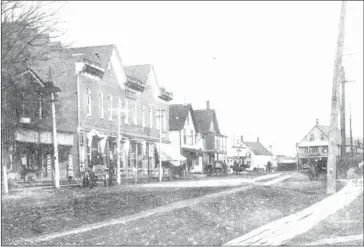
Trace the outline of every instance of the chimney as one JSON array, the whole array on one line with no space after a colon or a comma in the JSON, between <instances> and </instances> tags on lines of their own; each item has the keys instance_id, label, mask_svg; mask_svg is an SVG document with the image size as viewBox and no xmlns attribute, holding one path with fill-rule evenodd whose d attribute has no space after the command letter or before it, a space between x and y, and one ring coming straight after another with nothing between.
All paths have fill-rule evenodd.
<instances>
[{"instance_id":1,"label":"chimney","mask_svg":"<svg viewBox=\"0 0 364 247\"><path fill-rule=\"evenodd\" d=\"M244 142L243 137L242 135L241 138L240 137L242 144Z\"/></svg>"},{"instance_id":2,"label":"chimney","mask_svg":"<svg viewBox=\"0 0 364 247\"><path fill-rule=\"evenodd\" d=\"M210 109L210 101L208 101L210 100L206 101L206 109Z\"/></svg>"},{"instance_id":3,"label":"chimney","mask_svg":"<svg viewBox=\"0 0 364 247\"><path fill-rule=\"evenodd\" d=\"M317 117L316 121L316 125L320 124L319 123L319 119Z\"/></svg>"},{"instance_id":4,"label":"chimney","mask_svg":"<svg viewBox=\"0 0 364 247\"><path fill-rule=\"evenodd\" d=\"M259 137L257 137L257 141L259 144Z\"/></svg>"}]
</instances>

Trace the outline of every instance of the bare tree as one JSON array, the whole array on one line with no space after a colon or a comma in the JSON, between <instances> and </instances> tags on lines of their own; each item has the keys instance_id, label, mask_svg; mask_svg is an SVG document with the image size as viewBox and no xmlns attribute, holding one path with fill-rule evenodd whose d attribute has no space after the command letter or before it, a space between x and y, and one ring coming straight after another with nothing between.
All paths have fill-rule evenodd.
<instances>
[{"instance_id":1,"label":"bare tree","mask_svg":"<svg viewBox=\"0 0 364 247\"><path fill-rule=\"evenodd\" d=\"M2 39L1 46L1 98L2 102L1 107L2 112L1 125L1 134L2 154L6 155L8 149L13 143L13 134L18 122L19 110L21 103L20 95L13 83L17 76L33 64L39 64L40 61L48 61L56 51L64 48L61 44L52 42L52 39L59 37L63 34L57 28L60 21L57 15L58 11L64 4L59 5L54 1L1 1L1 35Z\"/></svg>"}]
</instances>

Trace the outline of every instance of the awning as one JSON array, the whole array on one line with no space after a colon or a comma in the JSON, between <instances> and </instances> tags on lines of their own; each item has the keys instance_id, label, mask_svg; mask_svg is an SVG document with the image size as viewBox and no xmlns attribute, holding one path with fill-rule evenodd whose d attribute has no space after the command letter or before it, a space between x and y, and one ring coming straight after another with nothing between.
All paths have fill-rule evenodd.
<instances>
[{"instance_id":1,"label":"awning","mask_svg":"<svg viewBox=\"0 0 364 247\"><path fill-rule=\"evenodd\" d=\"M157 150L159 153L159 146L160 144L161 153L160 155L161 161L184 161L187 159L181 155L180 156L179 149L176 150L170 145L162 143L163 144L156 143L157 145Z\"/></svg>"}]
</instances>

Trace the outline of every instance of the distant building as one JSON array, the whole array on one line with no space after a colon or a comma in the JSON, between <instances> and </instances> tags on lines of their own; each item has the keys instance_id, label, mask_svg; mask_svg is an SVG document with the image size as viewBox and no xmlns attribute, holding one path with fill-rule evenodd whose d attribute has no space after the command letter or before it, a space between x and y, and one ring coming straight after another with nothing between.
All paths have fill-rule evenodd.
<instances>
[{"instance_id":1,"label":"distant building","mask_svg":"<svg viewBox=\"0 0 364 247\"><path fill-rule=\"evenodd\" d=\"M314 160L326 164L328 155L329 134L330 126L320 125L317 119L316 123L306 135L302 139L297 145L297 153L298 163L299 169L303 168L307 168L310 160ZM362 143L359 139L355 139L353 142L354 153L363 153L363 147ZM335 133L337 145L336 147L338 156L340 154L341 144L341 140L340 129ZM346 152L349 153L351 148L350 143L350 138L346 137Z\"/></svg>"},{"instance_id":2,"label":"distant building","mask_svg":"<svg viewBox=\"0 0 364 247\"><path fill-rule=\"evenodd\" d=\"M227 152L226 143L227 145L227 136L221 134L219 127L217 118L216 113L214 109L210 109L210 104L208 100L206 103L206 109L194 110L194 114L196 119L197 125L198 133L203 140L203 164L206 165L218 160L225 160Z\"/></svg>"},{"instance_id":3,"label":"distant building","mask_svg":"<svg viewBox=\"0 0 364 247\"><path fill-rule=\"evenodd\" d=\"M195 118L193 109L191 104L175 104L169 106L169 134L170 140L174 150L175 150L182 155L187 158L187 166L191 172L202 173L202 157L203 141L200 137L197 130L197 123Z\"/></svg>"},{"instance_id":4,"label":"distant building","mask_svg":"<svg viewBox=\"0 0 364 247\"><path fill-rule=\"evenodd\" d=\"M297 159L293 157L282 155L277 155L276 158L277 165L277 169L278 171L293 170L297 170Z\"/></svg>"}]
</instances>

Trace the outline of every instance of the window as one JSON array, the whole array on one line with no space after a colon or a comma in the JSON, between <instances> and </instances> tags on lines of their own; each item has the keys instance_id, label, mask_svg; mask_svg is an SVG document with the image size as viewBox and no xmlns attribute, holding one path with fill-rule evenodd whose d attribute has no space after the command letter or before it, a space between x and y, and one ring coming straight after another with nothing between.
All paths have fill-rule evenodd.
<instances>
[{"instance_id":1,"label":"window","mask_svg":"<svg viewBox=\"0 0 364 247\"><path fill-rule=\"evenodd\" d=\"M120 116L119 113L119 112L121 109L121 101L119 97L117 97L117 109L118 115L116 116ZM121 112L120 113L121 115Z\"/></svg>"},{"instance_id":2,"label":"window","mask_svg":"<svg viewBox=\"0 0 364 247\"><path fill-rule=\"evenodd\" d=\"M322 147L322 152L325 153L329 152L328 151L326 147L324 147L323 149Z\"/></svg>"},{"instance_id":3,"label":"window","mask_svg":"<svg viewBox=\"0 0 364 247\"><path fill-rule=\"evenodd\" d=\"M310 137L310 141L313 141L314 139L314 134L311 134Z\"/></svg>"},{"instance_id":4,"label":"window","mask_svg":"<svg viewBox=\"0 0 364 247\"><path fill-rule=\"evenodd\" d=\"M321 140L324 140L324 134L321 134Z\"/></svg>"},{"instance_id":5,"label":"window","mask_svg":"<svg viewBox=\"0 0 364 247\"><path fill-rule=\"evenodd\" d=\"M133 105L133 124L136 125L137 125L137 109L136 105Z\"/></svg>"},{"instance_id":6,"label":"window","mask_svg":"<svg viewBox=\"0 0 364 247\"><path fill-rule=\"evenodd\" d=\"M39 109L38 114L38 118L41 119L42 119L43 115L42 117L43 113L42 109L43 111L42 106L42 100L41 96L39 96L38 101L38 111Z\"/></svg>"},{"instance_id":7,"label":"window","mask_svg":"<svg viewBox=\"0 0 364 247\"><path fill-rule=\"evenodd\" d=\"M183 144L186 144L187 142L186 129L183 129Z\"/></svg>"},{"instance_id":8,"label":"window","mask_svg":"<svg viewBox=\"0 0 364 247\"><path fill-rule=\"evenodd\" d=\"M314 154L318 153L318 147L311 147L310 151L312 151L309 153Z\"/></svg>"},{"instance_id":9,"label":"window","mask_svg":"<svg viewBox=\"0 0 364 247\"><path fill-rule=\"evenodd\" d=\"M129 122L128 117L129 119L129 107L128 102L125 98L125 119L124 120L125 124L128 124Z\"/></svg>"},{"instance_id":10,"label":"window","mask_svg":"<svg viewBox=\"0 0 364 247\"><path fill-rule=\"evenodd\" d=\"M189 114L188 114L186 119L187 123L187 127L189 124Z\"/></svg>"},{"instance_id":11,"label":"window","mask_svg":"<svg viewBox=\"0 0 364 247\"><path fill-rule=\"evenodd\" d=\"M104 110L103 97L103 93L99 93L99 116L100 118L104 118Z\"/></svg>"},{"instance_id":12,"label":"window","mask_svg":"<svg viewBox=\"0 0 364 247\"><path fill-rule=\"evenodd\" d=\"M109 106L109 120L112 120L113 119L113 115L112 100L112 96L110 95L108 96Z\"/></svg>"},{"instance_id":13,"label":"window","mask_svg":"<svg viewBox=\"0 0 364 247\"><path fill-rule=\"evenodd\" d=\"M161 113L163 113L159 110L157 110L156 122L156 126L157 130L160 130L161 116L162 118Z\"/></svg>"},{"instance_id":14,"label":"window","mask_svg":"<svg viewBox=\"0 0 364 247\"><path fill-rule=\"evenodd\" d=\"M141 122L143 128L144 126L145 128L145 107L143 106L141 107L142 119L142 124Z\"/></svg>"},{"instance_id":15,"label":"window","mask_svg":"<svg viewBox=\"0 0 364 247\"><path fill-rule=\"evenodd\" d=\"M88 87L87 92L87 116L91 116L91 91Z\"/></svg>"},{"instance_id":16,"label":"window","mask_svg":"<svg viewBox=\"0 0 364 247\"><path fill-rule=\"evenodd\" d=\"M162 130L165 131L167 131L167 118L166 114L167 114L164 110L163 115L163 121L162 119L163 123L163 127Z\"/></svg>"},{"instance_id":17,"label":"window","mask_svg":"<svg viewBox=\"0 0 364 247\"><path fill-rule=\"evenodd\" d=\"M152 107L149 107L149 127L152 128L153 126L153 111Z\"/></svg>"}]
</instances>

